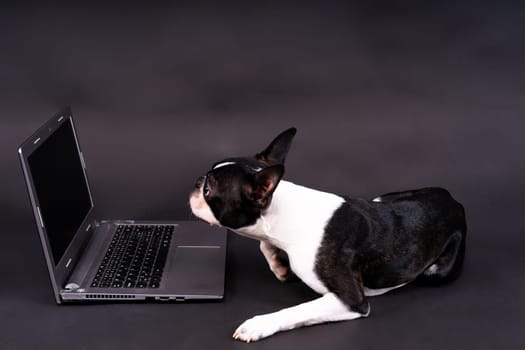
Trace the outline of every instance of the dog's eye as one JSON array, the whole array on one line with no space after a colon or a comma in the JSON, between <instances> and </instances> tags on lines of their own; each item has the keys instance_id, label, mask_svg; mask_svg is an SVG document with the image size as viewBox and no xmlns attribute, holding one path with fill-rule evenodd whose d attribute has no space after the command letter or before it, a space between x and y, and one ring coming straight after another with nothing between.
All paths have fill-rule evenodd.
<instances>
[{"instance_id":1,"label":"dog's eye","mask_svg":"<svg viewBox=\"0 0 525 350\"><path fill-rule=\"evenodd\" d=\"M205 197L208 197L210 193L210 190L207 184L205 184L203 189L203 193Z\"/></svg>"}]
</instances>

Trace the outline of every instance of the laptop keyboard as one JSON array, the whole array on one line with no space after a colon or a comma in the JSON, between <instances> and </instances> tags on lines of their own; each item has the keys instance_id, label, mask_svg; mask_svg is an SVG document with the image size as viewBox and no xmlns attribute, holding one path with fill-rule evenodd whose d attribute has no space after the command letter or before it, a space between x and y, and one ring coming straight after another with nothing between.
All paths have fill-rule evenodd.
<instances>
[{"instance_id":1,"label":"laptop keyboard","mask_svg":"<svg viewBox=\"0 0 525 350\"><path fill-rule=\"evenodd\" d=\"M92 282L91 287L106 288L159 288L174 228L174 225L118 225L114 236L99 268Z\"/></svg>"}]
</instances>

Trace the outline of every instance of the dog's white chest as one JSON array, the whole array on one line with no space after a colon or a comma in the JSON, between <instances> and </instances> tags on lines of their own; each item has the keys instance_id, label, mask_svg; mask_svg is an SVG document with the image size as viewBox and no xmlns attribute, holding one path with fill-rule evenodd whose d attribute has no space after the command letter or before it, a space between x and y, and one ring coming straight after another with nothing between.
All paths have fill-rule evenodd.
<instances>
[{"instance_id":1,"label":"dog's white chest","mask_svg":"<svg viewBox=\"0 0 525 350\"><path fill-rule=\"evenodd\" d=\"M320 294L324 294L328 291L315 272L315 264L318 250L322 243L326 226L333 214L343 203L344 199L335 195L311 189L285 181L281 181L274 194L271 206L259 224L265 232L264 236L273 245L285 251L288 255L292 271L308 286Z\"/></svg>"}]
</instances>

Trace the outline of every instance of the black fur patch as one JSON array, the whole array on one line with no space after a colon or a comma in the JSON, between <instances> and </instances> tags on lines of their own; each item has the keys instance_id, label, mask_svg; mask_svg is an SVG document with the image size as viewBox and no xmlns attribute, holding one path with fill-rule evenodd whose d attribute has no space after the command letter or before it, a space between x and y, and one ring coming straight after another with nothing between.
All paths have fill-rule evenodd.
<instances>
[{"instance_id":1,"label":"black fur patch","mask_svg":"<svg viewBox=\"0 0 525 350\"><path fill-rule=\"evenodd\" d=\"M199 189L204 182L204 197L215 217L223 226L235 229L255 224L260 215L261 211L267 208L271 201L273 193L284 173L284 166L279 164L267 166L261 162L251 158L231 158L215 164L228 162L229 164L215 168L215 166L203 178L198 180L196 185Z\"/></svg>"},{"instance_id":2,"label":"black fur patch","mask_svg":"<svg viewBox=\"0 0 525 350\"><path fill-rule=\"evenodd\" d=\"M205 199L216 218L222 225L233 229L253 225L257 220L260 215L260 209L255 205L248 192L250 187L254 185L254 177L256 172L251 168L257 166L246 161L240 164L240 159L236 159L238 163L211 170L205 177L205 186L211 192Z\"/></svg>"},{"instance_id":3,"label":"black fur patch","mask_svg":"<svg viewBox=\"0 0 525 350\"><path fill-rule=\"evenodd\" d=\"M324 236L316 260L316 272L323 283L353 310L363 313L368 309L362 286L372 289L387 288L413 281L433 263L439 264L441 256L451 251L447 246L451 242L462 246L453 257L460 265L450 270L457 275L463 258L466 230L464 209L446 190L439 188L427 188L418 190L394 193L381 196L381 202L374 202L362 199L347 198L345 203L337 210L326 226ZM452 235L459 235L457 239L451 239ZM450 264L450 259L441 259L445 261ZM445 280L447 275L441 277Z\"/></svg>"}]
</instances>

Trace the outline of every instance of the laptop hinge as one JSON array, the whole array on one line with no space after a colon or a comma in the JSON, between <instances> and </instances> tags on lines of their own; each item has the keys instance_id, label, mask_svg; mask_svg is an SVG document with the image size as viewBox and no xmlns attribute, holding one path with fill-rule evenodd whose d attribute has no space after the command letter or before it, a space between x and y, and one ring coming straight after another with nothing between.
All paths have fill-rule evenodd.
<instances>
[{"instance_id":1,"label":"laptop hinge","mask_svg":"<svg viewBox=\"0 0 525 350\"><path fill-rule=\"evenodd\" d=\"M71 267L70 272L66 279L67 282L64 288L64 292L69 292L75 290L79 288L88 271L89 267L88 265L89 261L87 261L86 257L89 247L93 240L94 233L100 225L98 221L94 220L87 225L84 231L87 232L86 238L82 244L79 251L80 253L78 258L73 262L68 260L67 264L73 263L74 265Z\"/></svg>"}]
</instances>

